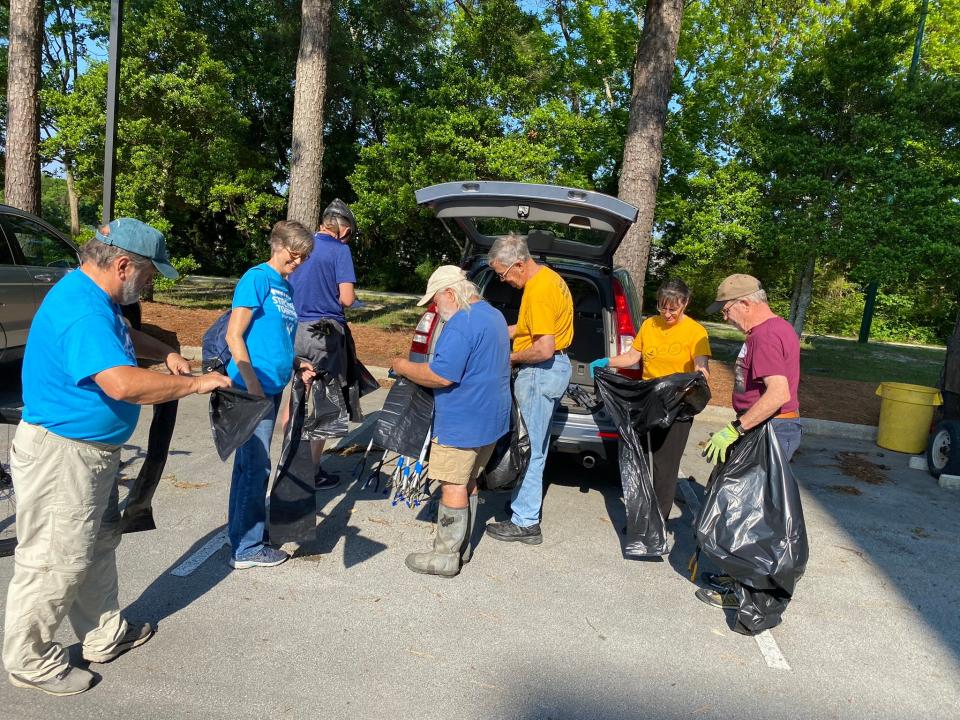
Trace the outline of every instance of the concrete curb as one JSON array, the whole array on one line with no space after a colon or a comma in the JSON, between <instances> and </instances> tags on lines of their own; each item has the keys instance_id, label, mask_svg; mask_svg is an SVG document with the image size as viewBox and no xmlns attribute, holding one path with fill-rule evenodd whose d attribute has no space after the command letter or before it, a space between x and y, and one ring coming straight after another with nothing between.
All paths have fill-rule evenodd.
<instances>
[{"instance_id":1,"label":"concrete curb","mask_svg":"<svg viewBox=\"0 0 960 720\"><path fill-rule=\"evenodd\" d=\"M800 422L804 432L813 435L829 436L836 438L875 441L877 430L876 426L847 423L811 418L801 417ZM704 419L729 422L733 417L732 408L714 405L709 405L697 416Z\"/></svg>"}]
</instances>

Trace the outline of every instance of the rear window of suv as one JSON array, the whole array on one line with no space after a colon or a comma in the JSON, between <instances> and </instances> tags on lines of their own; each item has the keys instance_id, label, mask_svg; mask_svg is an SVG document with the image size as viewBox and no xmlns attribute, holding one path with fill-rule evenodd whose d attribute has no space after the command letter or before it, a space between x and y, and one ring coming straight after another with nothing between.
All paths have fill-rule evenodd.
<instances>
[{"instance_id":1,"label":"rear window of suv","mask_svg":"<svg viewBox=\"0 0 960 720\"><path fill-rule=\"evenodd\" d=\"M508 218L475 217L469 219L471 223L479 233L493 240L500 236L506 235L512 232L529 238L531 233L535 235L539 232L557 239L581 244L592 247L601 247L608 241L611 233L584 227L546 222L527 222L520 220ZM584 218L584 223L588 225L589 221Z\"/></svg>"}]
</instances>

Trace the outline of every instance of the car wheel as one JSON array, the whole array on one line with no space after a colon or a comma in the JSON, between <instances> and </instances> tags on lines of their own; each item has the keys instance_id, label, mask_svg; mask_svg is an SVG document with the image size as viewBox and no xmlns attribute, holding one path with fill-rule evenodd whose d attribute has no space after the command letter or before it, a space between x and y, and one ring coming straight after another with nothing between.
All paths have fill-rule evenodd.
<instances>
[{"instance_id":1,"label":"car wheel","mask_svg":"<svg viewBox=\"0 0 960 720\"><path fill-rule=\"evenodd\" d=\"M960 474L960 421L952 420L944 420L937 424L929 439L926 454L928 470L933 477L938 478L943 474Z\"/></svg>"}]
</instances>

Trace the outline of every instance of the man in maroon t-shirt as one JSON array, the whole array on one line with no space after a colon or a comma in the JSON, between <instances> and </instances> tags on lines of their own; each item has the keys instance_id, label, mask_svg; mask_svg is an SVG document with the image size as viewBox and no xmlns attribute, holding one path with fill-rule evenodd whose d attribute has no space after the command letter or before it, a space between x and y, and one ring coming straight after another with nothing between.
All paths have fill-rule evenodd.
<instances>
[{"instance_id":1,"label":"man in maroon t-shirt","mask_svg":"<svg viewBox=\"0 0 960 720\"><path fill-rule=\"evenodd\" d=\"M713 463L725 460L727 449L739 439L743 433L769 420L782 450L785 460L789 462L801 439L797 390L799 379L799 338L791 325L770 310L765 292L757 278L744 274L735 274L726 278L719 286L716 301L707 310L708 314L721 310L725 320L745 333L746 340L737 358L732 403L738 418L712 435L703 454ZM704 572L703 578L710 587L698 589L696 596L703 601L719 607L738 607L739 603L733 591L733 580L730 576Z\"/></svg>"},{"instance_id":2,"label":"man in maroon t-shirt","mask_svg":"<svg viewBox=\"0 0 960 720\"><path fill-rule=\"evenodd\" d=\"M799 445L801 436L798 395L800 345L798 335L787 321L773 313L768 304L766 294L758 280L750 275L736 274L726 278L719 286L716 301L708 308L707 313L722 311L724 319L745 333L747 338L737 358L732 403L738 418L710 438L704 454L714 463L725 459L727 449L745 432L769 419L788 463Z\"/></svg>"}]
</instances>

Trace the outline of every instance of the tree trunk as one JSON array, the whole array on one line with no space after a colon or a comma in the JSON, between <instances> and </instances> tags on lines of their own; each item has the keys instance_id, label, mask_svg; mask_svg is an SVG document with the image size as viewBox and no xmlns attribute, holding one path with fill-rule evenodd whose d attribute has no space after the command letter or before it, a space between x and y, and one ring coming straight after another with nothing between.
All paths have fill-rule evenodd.
<instances>
[{"instance_id":1,"label":"tree trunk","mask_svg":"<svg viewBox=\"0 0 960 720\"><path fill-rule=\"evenodd\" d=\"M616 261L628 270L642 298L652 236L657 189L660 175L663 137L683 11L683 0L647 0L643 27L635 58L628 125L618 192L620 199L635 205L639 212L637 221L627 234L616 255Z\"/></svg>"},{"instance_id":2,"label":"tree trunk","mask_svg":"<svg viewBox=\"0 0 960 720\"><path fill-rule=\"evenodd\" d=\"M9 14L8 78L7 89L8 116L6 144L6 168L4 188L6 203L35 214L40 213L40 172L38 148L39 142L39 89L42 25L42 0L11 0Z\"/></svg>"},{"instance_id":3,"label":"tree trunk","mask_svg":"<svg viewBox=\"0 0 960 720\"><path fill-rule=\"evenodd\" d=\"M816 259L814 255L811 255L808 260L802 276L798 298L796 312L796 316L793 320L792 324L798 336L802 335L807 311L811 302Z\"/></svg>"},{"instance_id":4,"label":"tree trunk","mask_svg":"<svg viewBox=\"0 0 960 720\"><path fill-rule=\"evenodd\" d=\"M67 193L70 216L70 232L72 237L77 237L80 233L79 208L79 201L76 191L72 169L72 161L68 161L65 165L65 174L67 186Z\"/></svg>"},{"instance_id":5,"label":"tree trunk","mask_svg":"<svg viewBox=\"0 0 960 720\"><path fill-rule=\"evenodd\" d=\"M796 319L799 301L800 293L802 285L805 268L801 268L796 271L791 298L788 320L792 325Z\"/></svg>"},{"instance_id":6,"label":"tree trunk","mask_svg":"<svg viewBox=\"0 0 960 720\"><path fill-rule=\"evenodd\" d=\"M311 231L317 227L321 210L324 111L330 24L331 0L302 0L302 29L296 74L287 219L300 222Z\"/></svg>"}]
</instances>

